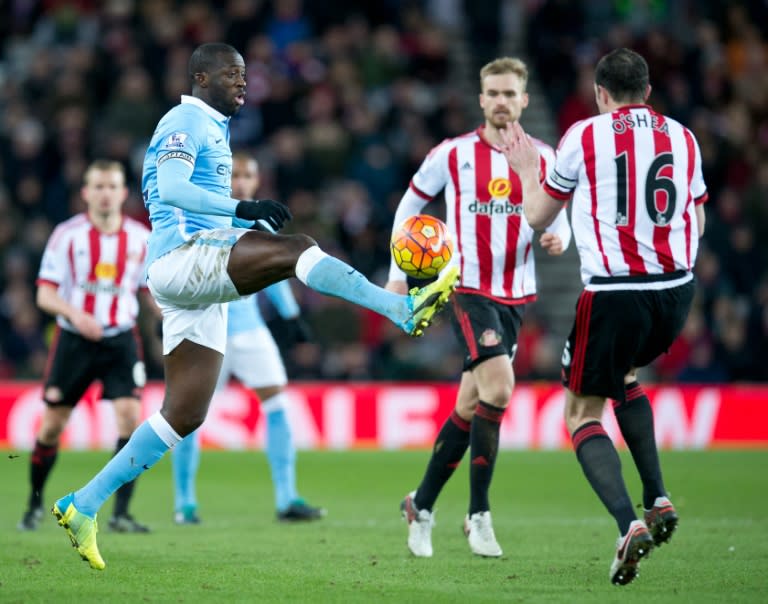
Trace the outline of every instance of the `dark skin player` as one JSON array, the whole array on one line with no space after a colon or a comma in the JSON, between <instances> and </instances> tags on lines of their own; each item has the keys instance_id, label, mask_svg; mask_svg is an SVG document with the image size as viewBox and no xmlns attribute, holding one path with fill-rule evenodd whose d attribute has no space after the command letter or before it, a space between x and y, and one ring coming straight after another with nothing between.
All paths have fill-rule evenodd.
<instances>
[{"instance_id":1,"label":"dark skin player","mask_svg":"<svg viewBox=\"0 0 768 604\"><path fill-rule=\"evenodd\" d=\"M161 413L182 437L189 434L202 424L214 391L223 358L219 351L185 340L164 358L166 388ZM254 293L273 283L295 276L295 266L300 254L317 243L308 236L300 234L277 236L266 232L254 230L244 235L234 246L231 252L227 268L228 273L239 293L245 296ZM217 56L218 62L210 72L195 73L192 94L226 116L234 116L244 104L246 91L245 64L240 53L221 52Z\"/></svg>"}]
</instances>

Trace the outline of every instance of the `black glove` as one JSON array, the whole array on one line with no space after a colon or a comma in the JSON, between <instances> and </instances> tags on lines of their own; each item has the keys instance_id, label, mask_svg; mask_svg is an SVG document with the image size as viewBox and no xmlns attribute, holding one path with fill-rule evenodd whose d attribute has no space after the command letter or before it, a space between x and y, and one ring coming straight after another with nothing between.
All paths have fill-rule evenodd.
<instances>
[{"instance_id":1,"label":"black glove","mask_svg":"<svg viewBox=\"0 0 768 604\"><path fill-rule=\"evenodd\" d=\"M297 344L310 342L313 338L312 330L308 323L300 316L294 318L285 320L285 328L293 342Z\"/></svg>"},{"instance_id":2,"label":"black glove","mask_svg":"<svg viewBox=\"0 0 768 604\"><path fill-rule=\"evenodd\" d=\"M304 343L309 342L314 338L310 327L306 321L300 316L289 319L284 319L281 317L277 316L267 321L267 325L275 338L279 347L289 347L299 343Z\"/></svg>"},{"instance_id":3,"label":"black glove","mask_svg":"<svg viewBox=\"0 0 768 604\"><path fill-rule=\"evenodd\" d=\"M245 220L257 221L262 220L266 222L275 232L280 230L286 222L290 221L292 216L287 206L279 202L268 199L262 200L247 200L241 201L237 204L235 212L236 217Z\"/></svg>"}]
</instances>

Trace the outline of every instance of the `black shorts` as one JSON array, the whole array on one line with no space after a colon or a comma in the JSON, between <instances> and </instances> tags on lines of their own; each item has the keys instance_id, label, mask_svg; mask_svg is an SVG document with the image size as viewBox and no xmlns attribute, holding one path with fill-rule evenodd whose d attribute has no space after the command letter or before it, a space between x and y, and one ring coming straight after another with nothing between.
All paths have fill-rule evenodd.
<instances>
[{"instance_id":1,"label":"black shorts","mask_svg":"<svg viewBox=\"0 0 768 604\"><path fill-rule=\"evenodd\" d=\"M103 398L109 400L125 397L139 398L146 380L144 366L139 353L138 336L135 330L129 330L112 337L106 337L97 342L90 341L77 334L60 329L49 353L49 367L44 383L43 400L50 405L75 406L88 388L96 380L101 380L103 387Z\"/></svg>"},{"instance_id":2,"label":"black shorts","mask_svg":"<svg viewBox=\"0 0 768 604\"><path fill-rule=\"evenodd\" d=\"M482 361L495 356L507 355L513 360L517 347L517 341L525 305L513 305L503 304L478 294L455 293L452 298L451 323L464 355L464 371L469 370Z\"/></svg>"},{"instance_id":3,"label":"black shorts","mask_svg":"<svg viewBox=\"0 0 768 604\"><path fill-rule=\"evenodd\" d=\"M583 291L577 303L575 321L562 356L562 380L565 387L578 394L598 396L620 400L624 399L624 377L634 367L643 367L668 350L685 323L694 295L694 281L671 288L656 290L633 290Z\"/></svg>"}]
</instances>

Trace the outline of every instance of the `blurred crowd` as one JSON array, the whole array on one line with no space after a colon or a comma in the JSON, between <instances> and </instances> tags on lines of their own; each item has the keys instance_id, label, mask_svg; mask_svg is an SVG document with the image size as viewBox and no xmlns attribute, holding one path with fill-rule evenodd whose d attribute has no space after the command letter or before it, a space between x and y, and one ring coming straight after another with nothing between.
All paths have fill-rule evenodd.
<instances>
[{"instance_id":1,"label":"blurred crowd","mask_svg":"<svg viewBox=\"0 0 768 604\"><path fill-rule=\"evenodd\" d=\"M504 36L502 12L511 2L524 25L531 66L562 129L594 112L591 66L606 48L625 44L644 53L651 67L654 106L691 126L701 143L709 192L707 232L697 267L700 294L684 334L654 370L656 379L669 381L764 380L768 332L768 153L768 81L765 3L617 0L613 2L468 0L188 0L10 0L0 6L0 378L39 378L44 370L52 319L36 310L34 282L44 244L54 225L83 209L78 193L85 165L96 156L120 160L127 167L131 192L125 213L147 222L139 188L143 153L158 118L190 90L186 66L192 48L205 41L227 41L243 53L248 73L248 101L232 124L232 147L252 152L259 160L263 181L260 196L284 200L295 215L288 231L307 233L379 284L386 282L392 217L399 198L428 150L443 139L474 129L482 117L479 109L469 113L466 95L477 95L475 66L494 57ZM292 379L456 380L462 361L446 320L420 340L411 340L376 315L297 286L295 290L313 331L313 341L294 346L284 341L285 360ZM546 338L546 322L533 308L524 324L516 367L519 378L558 378L560 357L537 345ZM471 81L456 81L456 37L466 35L473 51ZM152 324L142 322L150 378L162 375L160 352Z\"/></svg>"}]
</instances>

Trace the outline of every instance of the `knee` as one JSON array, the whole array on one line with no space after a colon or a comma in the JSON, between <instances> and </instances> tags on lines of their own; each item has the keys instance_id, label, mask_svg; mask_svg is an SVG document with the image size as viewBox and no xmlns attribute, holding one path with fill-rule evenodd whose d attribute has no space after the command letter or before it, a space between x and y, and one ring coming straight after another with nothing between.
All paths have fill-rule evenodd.
<instances>
[{"instance_id":1,"label":"knee","mask_svg":"<svg viewBox=\"0 0 768 604\"><path fill-rule=\"evenodd\" d=\"M624 382L625 386L637 381L637 370L636 368L632 368L625 376L624 378Z\"/></svg>"},{"instance_id":2,"label":"knee","mask_svg":"<svg viewBox=\"0 0 768 604\"><path fill-rule=\"evenodd\" d=\"M566 403L564 413L564 417L567 428L571 435L579 428L586 423L595 421L602 422L602 412L605 400L598 397L589 397L577 396L569 391L566 391Z\"/></svg>"},{"instance_id":3,"label":"knee","mask_svg":"<svg viewBox=\"0 0 768 604\"><path fill-rule=\"evenodd\" d=\"M513 391L513 384L509 382L498 382L489 387L484 389L481 400L495 407L503 409L507 407Z\"/></svg>"},{"instance_id":4,"label":"knee","mask_svg":"<svg viewBox=\"0 0 768 604\"><path fill-rule=\"evenodd\" d=\"M311 247L318 245L316 241L311 237L305 234L291 234L284 237L290 241L292 246L295 250L297 257L302 253Z\"/></svg>"},{"instance_id":5,"label":"knee","mask_svg":"<svg viewBox=\"0 0 768 604\"><path fill-rule=\"evenodd\" d=\"M184 418L179 422L176 423L179 425L171 424L179 435L183 438L192 433L204 423L204 416L189 416Z\"/></svg>"},{"instance_id":6,"label":"knee","mask_svg":"<svg viewBox=\"0 0 768 604\"><path fill-rule=\"evenodd\" d=\"M174 413L171 409L164 408L161 413L168 423L179 436L183 438L194 431L201 426L205 418L205 414L193 413L194 412Z\"/></svg>"},{"instance_id":7,"label":"knee","mask_svg":"<svg viewBox=\"0 0 768 604\"><path fill-rule=\"evenodd\" d=\"M52 445L58 443L61 434L66 426L69 417L69 413L59 413L48 408L43 415L43 418L38 431L37 438L40 442L46 445Z\"/></svg>"},{"instance_id":8,"label":"knee","mask_svg":"<svg viewBox=\"0 0 768 604\"><path fill-rule=\"evenodd\" d=\"M38 441L45 445L50 445L57 444L60 436L63 431L63 426L47 424L49 425L41 425L37 437Z\"/></svg>"},{"instance_id":9,"label":"knee","mask_svg":"<svg viewBox=\"0 0 768 604\"><path fill-rule=\"evenodd\" d=\"M565 413L565 423L569 434L573 434L584 422L581 414L577 412L573 409L566 406Z\"/></svg>"},{"instance_id":10,"label":"knee","mask_svg":"<svg viewBox=\"0 0 768 604\"><path fill-rule=\"evenodd\" d=\"M138 399L128 398L115 400L114 405L118 427L129 434L139 425L141 416L141 404Z\"/></svg>"},{"instance_id":11,"label":"knee","mask_svg":"<svg viewBox=\"0 0 768 604\"><path fill-rule=\"evenodd\" d=\"M464 399L460 398L456 400L455 409L456 414L465 421L471 421L474 415L478 400L476 399Z\"/></svg>"}]
</instances>

